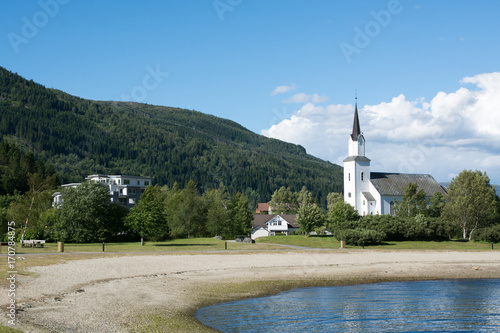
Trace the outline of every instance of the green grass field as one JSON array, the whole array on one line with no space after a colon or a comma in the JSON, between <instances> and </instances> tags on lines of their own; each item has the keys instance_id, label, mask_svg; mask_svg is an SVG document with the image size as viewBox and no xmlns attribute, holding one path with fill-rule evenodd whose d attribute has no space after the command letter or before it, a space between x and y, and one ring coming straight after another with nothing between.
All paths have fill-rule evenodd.
<instances>
[{"instance_id":1,"label":"green grass field","mask_svg":"<svg viewBox=\"0 0 500 333\"><path fill-rule=\"evenodd\" d=\"M146 242L142 247L139 242L113 243L104 243L104 253L110 253L171 252L197 252L226 250L226 241L210 238L192 238L188 239L178 239L161 242ZM297 246L310 248L333 249L340 249L340 241L330 236L313 236L307 237L299 235L292 236L271 236L258 238L255 244L250 244L227 242L227 250L277 250L286 248L274 244ZM365 246L365 249L379 250L491 250L491 243L481 242L464 242L457 240L440 242L420 241L385 242L379 245ZM64 253L103 253L103 243L91 243L89 244L64 244ZM16 255L29 254L58 253L57 243L46 243L43 248L23 248L16 244ZM7 253L7 247L3 246L1 250L2 255ZM361 249L361 246L347 246L348 249ZM495 250L500 249L500 244L493 245Z\"/></svg>"},{"instance_id":2,"label":"green grass field","mask_svg":"<svg viewBox=\"0 0 500 333\"><path fill-rule=\"evenodd\" d=\"M377 245L365 246L365 249L378 250L491 250L491 243L481 242L464 242L457 240L453 240L451 241L436 242L430 241L408 241L394 242L390 241ZM312 236L308 237L297 235L292 236L277 236L261 237L256 240L256 244L279 244L315 248L327 248L336 249L340 248L340 242L331 236ZM361 246L347 246L347 249L361 249ZM500 250L500 244L498 243L494 245L494 250Z\"/></svg>"},{"instance_id":3,"label":"green grass field","mask_svg":"<svg viewBox=\"0 0 500 333\"><path fill-rule=\"evenodd\" d=\"M177 239L169 241L157 242L145 242L143 247L139 242L113 243L104 243L104 252L118 253L129 252L127 253L142 252L157 252L208 251L225 250L225 241L211 238L192 238L188 239ZM92 253L103 252L103 243L76 244L64 244L64 253L90 252ZM58 243L46 243L43 248L37 248L21 247L16 243L16 255L25 254L57 253L58 248ZM270 247L264 244L248 244L231 242L227 242L227 250L242 250L269 249ZM0 250L3 254L7 253L7 247L5 246ZM274 245L272 248L276 248Z\"/></svg>"}]
</instances>

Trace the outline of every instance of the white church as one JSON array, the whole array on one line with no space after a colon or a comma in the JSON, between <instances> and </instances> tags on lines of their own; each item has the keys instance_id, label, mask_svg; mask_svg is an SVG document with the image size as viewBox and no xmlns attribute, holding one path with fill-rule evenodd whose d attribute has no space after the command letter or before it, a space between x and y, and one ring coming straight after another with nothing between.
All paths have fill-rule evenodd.
<instances>
[{"instance_id":1,"label":"white church","mask_svg":"<svg viewBox=\"0 0 500 333\"><path fill-rule=\"evenodd\" d=\"M400 201L404 194L404 188L409 183L417 183L417 190L421 189L425 192L427 200L437 192L441 192L444 195L446 191L431 175L419 174L407 174L393 173L371 172L370 167L370 159L365 156L365 151L366 141L360 129L359 117L358 117L357 102L355 108L352 134L350 136L348 146L348 156L344 161L344 195L345 201L354 207L361 216L372 214L394 214L394 200Z\"/></svg>"}]
</instances>

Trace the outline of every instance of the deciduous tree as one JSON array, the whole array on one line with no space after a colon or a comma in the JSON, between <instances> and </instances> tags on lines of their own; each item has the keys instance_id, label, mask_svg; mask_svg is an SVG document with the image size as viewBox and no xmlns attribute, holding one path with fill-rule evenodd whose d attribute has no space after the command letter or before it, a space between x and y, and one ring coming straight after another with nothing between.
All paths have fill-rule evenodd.
<instances>
[{"instance_id":1,"label":"deciduous tree","mask_svg":"<svg viewBox=\"0 0 500 333\"><path fill-rule=\"evenodd\" d=\"M296 220L299 225L301 230L305 232L307 235L317 227L323 225L324 221L324 216L317 205L313 203L308 203L301 205L298 211Z\"/></svg>"},{"instance_id":2,"label":"deciduous tree","mask_svg":"<svg viewBox=\"0 0 500 333\"><path fill-rule=\"evenodd\" d=\"M447 202L444 208L443 216L452 222L457 224L462 230L462 236L464 240L470 240L475 230L480 227L484 226L497 217L497 207L496 194L494 189L490 184L490 180L486 173L479 171L464 170L458 176L453 179L448 187L448 193Z\"/></svg>"},{"instance_id":3,"label":"deciduous tree","mask_svg":"<svg viewBox=\"0 0 500 333\"><path fill-rule=\"evenodd\" d=\"M152 240L159 240L168 235L168 226L166 218L164 214L164 200L161 188L157 185L147 187L145 190L136 206L131 209L125 220L125 225L140 235L142 245L144 238Z\"/></svg>"},{"instance_id":4,"label":"deciduous tree","mask_svg":"<svg viewBox=\"0 0 500 333\"><path fill-rule=\"evenodd\" d=\"M414 217L418 214L427 214L427 210L428 202L425 193L422 189L418 190L417 184L413 183L408 183L404 189L404 194L401 201L395 200L395 212L396 216L401 217Z\"/></svg>"},{"instance_id":5,"label":"deciduous tree","mask_svg":"<svg viewBox=\"0 0 500 333\"><path fill-rule=\"evenodd\" d=\"M54 231L60 240L78 242L88 242L105 241L107 234L108 210L110 206L110 201L107 189L104 185L93 182L85 182L74 188L70 187L62 189L63 202L57 212L58 221L54 227Z\"/></svg>"}]
</instances>

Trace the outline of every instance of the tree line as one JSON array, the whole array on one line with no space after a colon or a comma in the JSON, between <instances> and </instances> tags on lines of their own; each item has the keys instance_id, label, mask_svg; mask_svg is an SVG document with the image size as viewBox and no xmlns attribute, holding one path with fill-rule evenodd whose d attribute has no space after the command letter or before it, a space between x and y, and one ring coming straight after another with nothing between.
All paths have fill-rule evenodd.
<instances>
[{"instance_id":1,"label":"tree line","mask_svg":"<svg viewBox=\"0 0 500 333\"><path fill-rule=\"evenodd\" d=\"M0 221L1 225L0 238L5 238L8 221L16 221L18 238L31 239L62 240L73 242L86 242L146 239L153 240L188 237L219 236L229 239L239 235L248 235L251 231L253 219L251 213L255 206L244 193L238 192L233 196L221 182L217 188L199 189L194 181L189 181L184 188L175 183L171 186L151 186L146 189L137 205L130 210L116 203L111 203L107 190L102 184L85 183L75 188L62 188L64 204L58 209L52 207L53 194L59 188L60 182L53 168L36 159L32 153L25 153L15 144L2 140L0 144ZM340 193L330 192L327 197L327 208L320 207L317 198L304 186L299 192L283 186L274 192L269 203L275 213L297 214L296 220L305 234L315 231L321 233L325 229L353 244L398 240L439 240L460 238L466 240L500 241L500 201L485 172L465 170L450 182L446 197L439 193L427 200L423 191L414 184L408 184L401 200L395 200L395 216L379 215L359 216L352 206L345 203Z\"/></svg>"},{"instance_id":2,"label":"tree line","mask_svg":"<svg viewBox=\"0 0 500 333\"><path fill-rule=\"evenodd\" d=\"M287 188L283 187L275 191L269 204L274 213L297 214L296 220L300 227L299 232L308 234L315 229L319 234L328 229L338 240L343 240L352 245L379 243L383 241L402 241L406 240L435 241L454 239L473 240L471 239L493 242L500 242L500 200L486 173L478 171L464 170L449 184L446 197L440 192L436 192L430 199L426 199L426 194L413 183L407 183L402 200L395 200L395 215L377 215L359 216L358 212L349 204L345 202L343 196L338 193L329 193L327 211L321 211L305 187L299 192L294 192Z\"/></svg>"}]
</instances>

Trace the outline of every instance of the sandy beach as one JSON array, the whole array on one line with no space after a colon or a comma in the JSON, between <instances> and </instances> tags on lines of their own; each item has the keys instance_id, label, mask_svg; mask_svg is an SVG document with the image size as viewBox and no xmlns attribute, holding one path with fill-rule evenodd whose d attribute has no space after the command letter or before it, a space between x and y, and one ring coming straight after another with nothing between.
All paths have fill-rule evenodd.
<instances>
[{"instance_id":1,"label":"sandy beach","mask_svg":"<svg viewBox=\"0 0 500 333\"><path fill-rule=\"evenodd\" d=\"M196 254L132 255L68 261L62 264L29 268L30 276L18 276L16 298L19 308L16 328L28 332L116 332L139 331L210 331L195 320L194 311L199 307L223 301L269 294L296 287L323 285L336 285L398 280L446 279L465 278L500 278L500 252L412 251L331 250L327 251L300 251ZM0 304L8 303L7 290L2 290ZM2 315L3 325L7 323L6 315ZM6 313L6 306L2 306L2 311Z\"/></svg>"}]
</instances>

